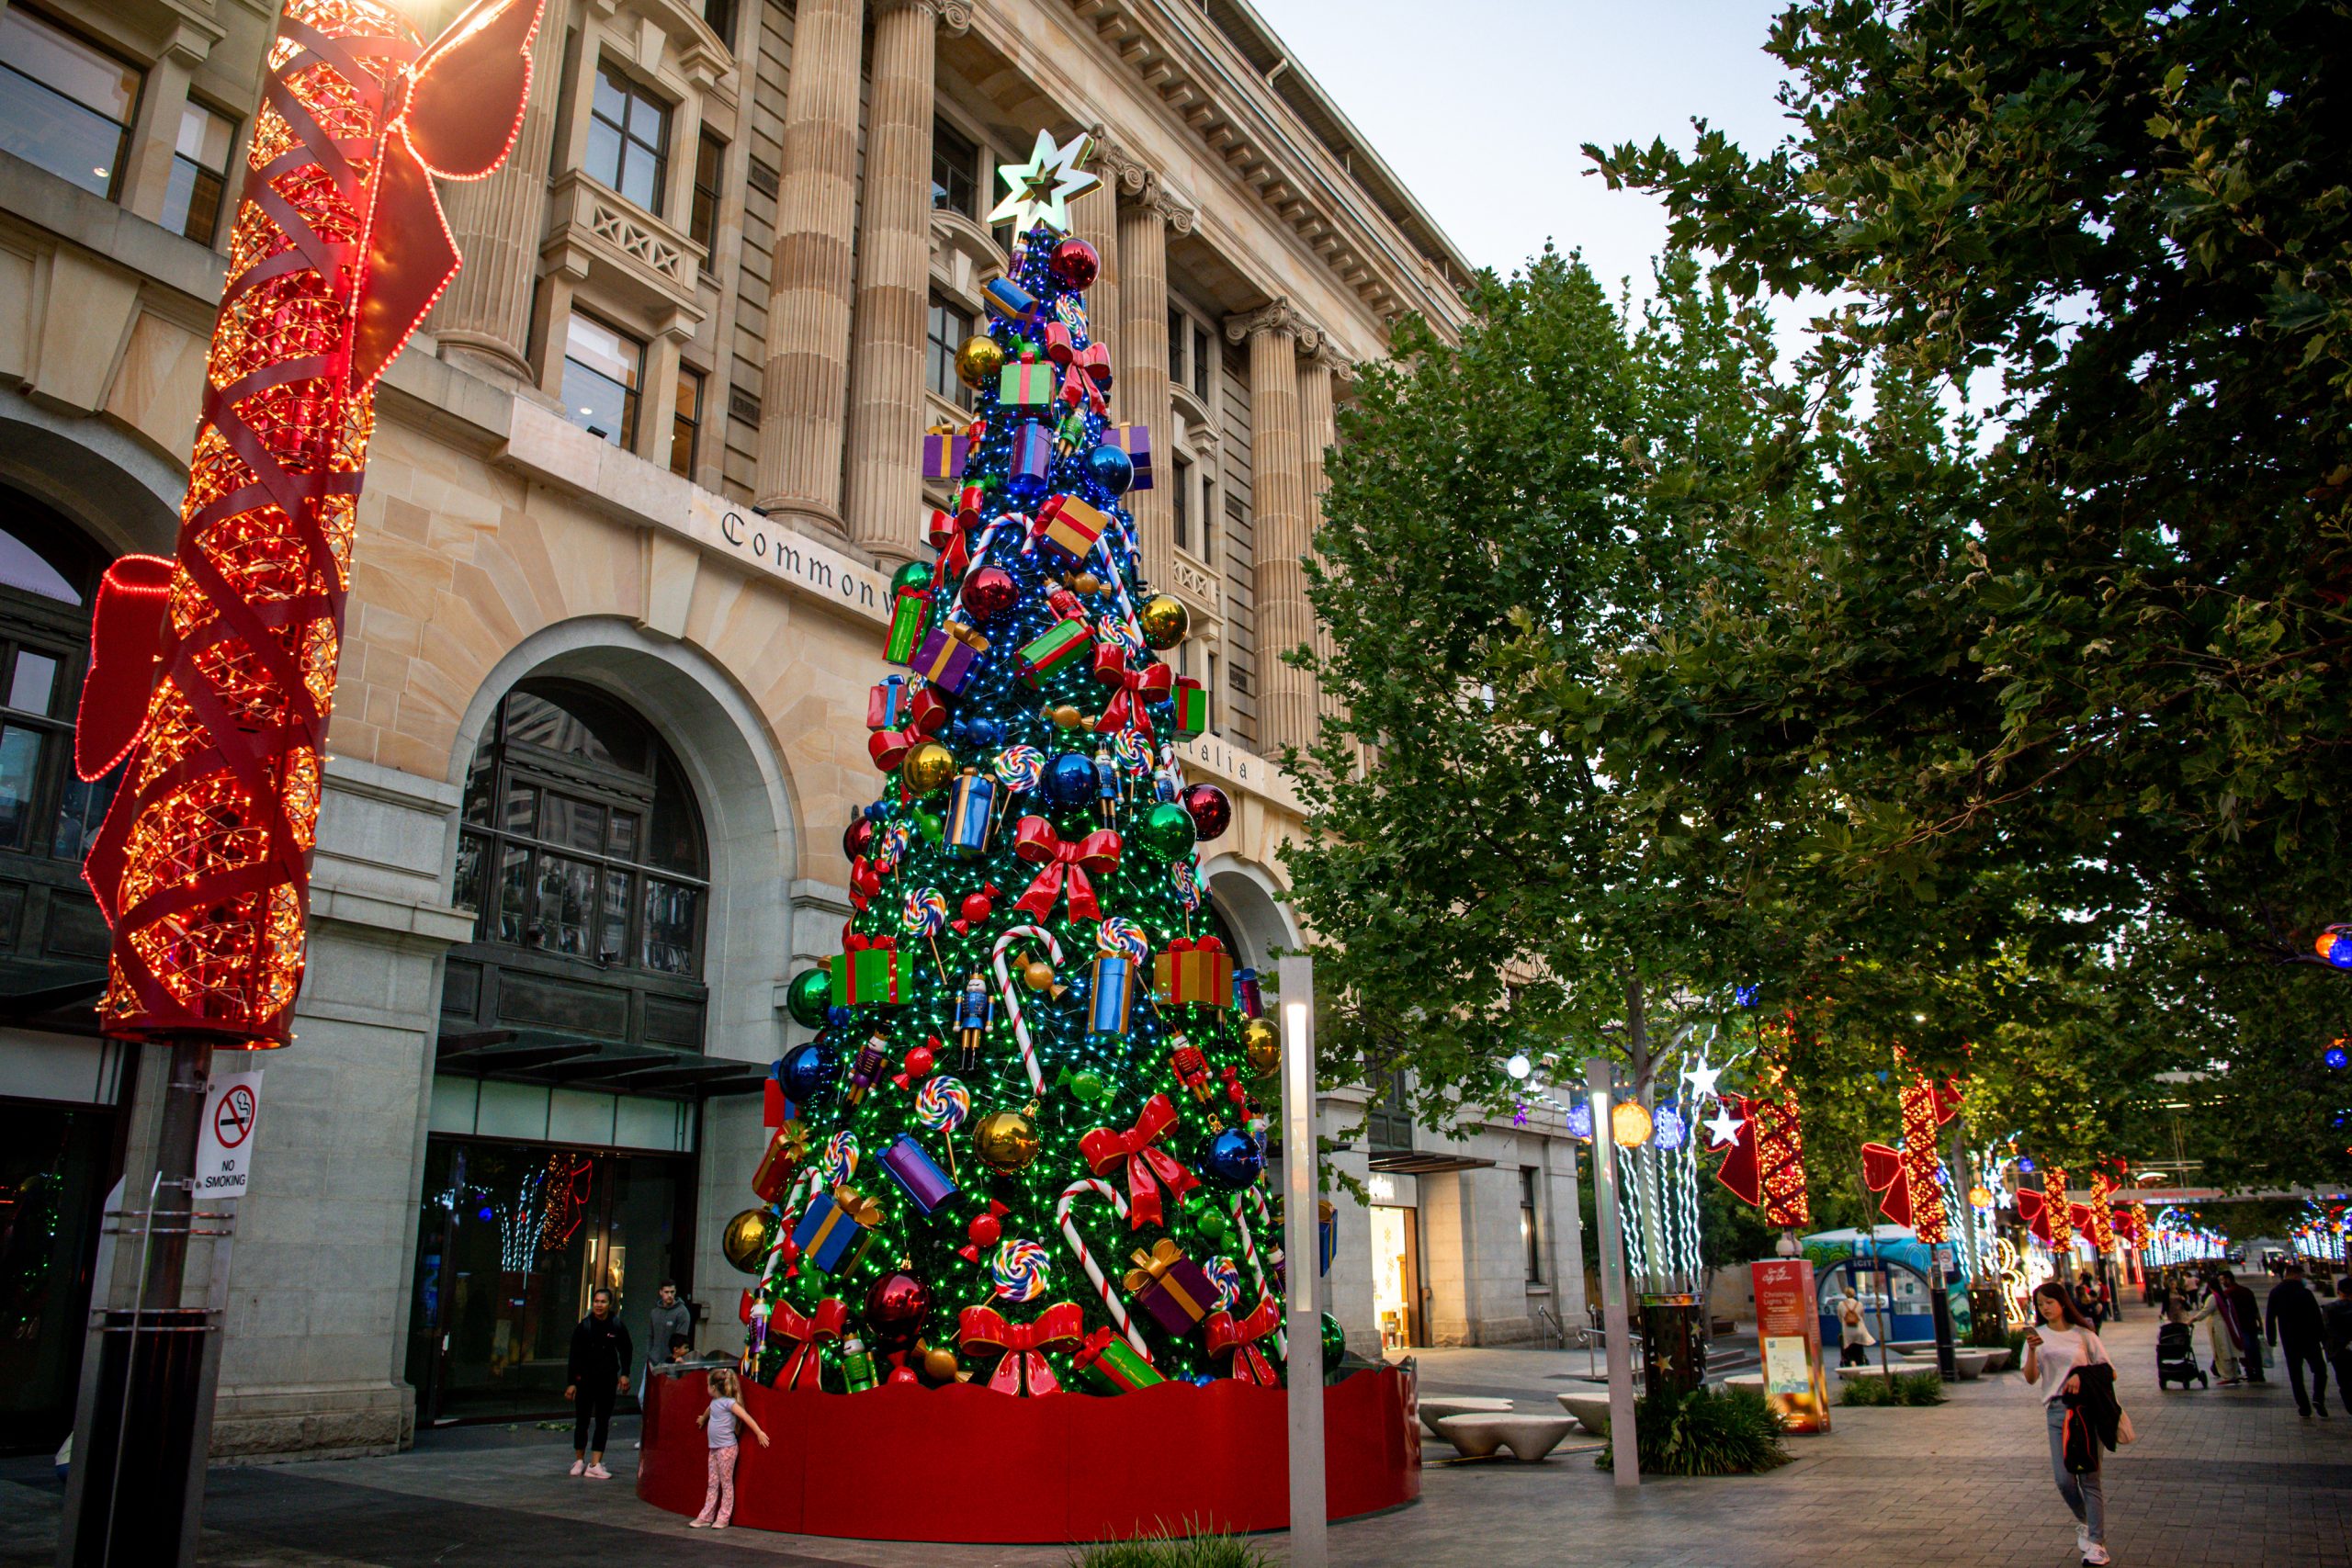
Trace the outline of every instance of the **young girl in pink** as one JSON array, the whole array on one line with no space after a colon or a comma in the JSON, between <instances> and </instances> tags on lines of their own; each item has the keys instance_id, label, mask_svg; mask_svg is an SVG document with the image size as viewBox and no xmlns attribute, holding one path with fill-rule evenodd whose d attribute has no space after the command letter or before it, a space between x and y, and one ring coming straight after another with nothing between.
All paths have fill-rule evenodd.
<instances>
[{"instance_id":1,"label":"young girl in pink","mask_svg":"<svg viewBox=\"0 0 2352 1568\"><path fill-rule=\"evenodd\" d=\"M734 1506L736 1469L740 1454L738 1425L747 1428L763 1449L771 1440L741 1403L740 1382L734 1371L723 1368L711 1371L707 1386L712 1399L696 1422L707 1428L708 1455L708 1483L705 1504L690 1528L727 1529Z\"/></svg>"}]
</instances>

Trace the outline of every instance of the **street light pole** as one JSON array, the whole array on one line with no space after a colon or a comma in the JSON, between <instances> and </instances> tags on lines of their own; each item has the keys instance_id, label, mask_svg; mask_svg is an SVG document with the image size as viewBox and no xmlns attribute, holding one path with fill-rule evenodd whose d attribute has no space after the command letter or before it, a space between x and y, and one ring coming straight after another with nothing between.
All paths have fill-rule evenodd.
<instances>
[{"instance_id":1,"label":"street light pole","mask_svg":"<svg viewBox=\"0 0 2352 1568\"><path fill-rule=\"evenodd\" d=\"M1290 1532L1291 1568L1326 1568L1328 1562L1321 1320L1317 1293L1320 1255L1312 960L1301 953L1280 957L1276 967L1283 1027L1283 1128L1286 1273Z\"/></svg>"},{"instance_id":2,"label":"street light pole","mask_svg":"<svg viewBox=\"0 0 2352 1568\"><path fill-rule=\"evenodd\" d=\"M1599 1257L1610 1394L1610 1433L1615 1485L1622 1489L1640 1485L1638 1445L1631 1359L1624 1256L1612 1125L1614 1067L1609 1057L1598 1056L1587 1061L1587 1079L1591 1111Z\"/></svg>"}]
</instances>

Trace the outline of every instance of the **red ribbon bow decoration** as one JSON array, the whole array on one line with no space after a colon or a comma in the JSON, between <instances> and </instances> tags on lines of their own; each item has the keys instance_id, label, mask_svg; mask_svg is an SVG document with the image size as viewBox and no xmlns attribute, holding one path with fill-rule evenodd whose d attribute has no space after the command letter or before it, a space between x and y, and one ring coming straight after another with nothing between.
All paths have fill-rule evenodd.
<instances>
[{"instance_id":1,"label":"red ribbon bow decoration","mask_svg":"<svg viewBox=\"0 0 2352 1568\"><path fill-rule=\"evenodd\" d=\"M1759 1205L1761 1199L1761 1174L1753 1100L1738 1096L1726 1096L1726 1100L1741 1121L1725 1157L1715 1172L1717 1180L1749 1206Z\"/></svg>"},{"instance_id":2,"label":"red ribbon bow decoration","mask_svg":"<svg viewBox=\"0 0 2352 1568\"><path fill-rule=\"evenodd\" d=\"M1907 1227L1912 1224L1911 1195L1903 1172L1901 1154L1890 1146L1875 1143L1866 1143L1863 1146L1865 1181L1870 1190L1882 1194L1881 1211L1893 1224Z\"/></svg>"},{"instance_id":3,"label":"red ribbon bow decoration","mask_svg":"<svg viewBox=\"0 0 2352 1568\"><path fill-rule=\"evenodd\" d=\"M2046 1246L2052 1245L2054 1239L2044 1194L2029 1189L2021 1189L2016 1192L2016 1206L2019 1219L2029 1229L2031 1235Z\"/></svg>"},{"instance_id":4,"label":"red ribbon bow decoration","mask_svg":"<svg viewBox=\"0 0 2352 1568\"><path fill-rule=\"evenodd\" d=\"M1170 1196L1181 1201L1185 1193L1199 1186L1198 1178L1166 1152L1153 1145L1177 1121L1176 1108L1163 1092L1148 1100L1135 1124L1124 1134L1105 1126L1088 1133L1080 1139L1080 1150L1093 1175L1104 1176L1122 1163L1125 1165L1132 1230L1164 1224L1161 1182Z\"/></svg>"},{"instance_id":5,"label":"red ribbon bow decoration","mask_svg":"<svg viewBox=\"0 0 2352 1568\"><path fill-rule=\"evenodd\" d=\"M773 1386L821 1388L821 1348L841 1338L847 1323L847 1309L841 1299L828 1296L819 1301L812 1313L805 1315L782 1300L773 1303L767 1327L767 1339L793 1347Z\"/></svg>"},{"instance_id":6,"label":"red ribbon bow decoration","mask_svg":"<svg viewBox=\"0 0 2352 1568\"><path fill-rule=\"evenodd\" d=\"M1064 372L1058 394L1061 400L1073 409L1084 406L1096 415L1107 412L1107 402L1102 389L1086 370L1077 364L1072 364Z\"/></svg>"},{"instance_id":7,"label":"red ribbon bow decoration","mask_svg":"<svg viewBox=\"0 0 2352 1568\"><path fill-rule=\"evenodd\" d=\"M1015 907L1042 919L1049 916L1066 884L1070 919L1100 920L1102 916L1089 874L1106 874L1118 868L1123 847L1121 836L1112 829L1094 830L1075 842L1063 841L1050 822L1041 817L1024 816L1016 826L1014 850L1018 857L1042 867L1030 886L1015 903Z\"/></svg>"},{"instance_id":8,"label":"red ribbon bow decoration","mask_svg":"<svg viewBox=\"0 0 2352 1568\"><path fill-rule=\"evenodd\" d=\"M1279 1380L1257 1342L1270 1335L1279 1324L1280 1311L1272 1296L1262 1293L1259 1304L1247 1317L1237 1322L1228 1312L1212 1313L1204 1323L1205 1348L1212 1359L1231 1358L1229 1375L1235 1380L1271 1387L1279 1386Z\"/></svg>"},{"instance_id":9,"label":"red ribbon bow decoration","mask_svg":"<svg viewBox=\"0 0 2352 1568\"><path fill-rule=\"evenodd\" d=\"M1148 705L1166 699L1171 690L1175 672L1166 662L1154 661L1138 670L1130 667L1125 652L1114 645L1098 645L1094 659L1094 676L1098 682L1115 688L1098 723L1098 733L1115 733L1131 728L1141 732L1148 740L1153 737L1153 726L1147 710Z\"/></svg>"},{"instance_id":10,"label":"red ribbon bow decoration","mask_svg":"<svg viewBox=\"0 0 2352 1568\"><path fill-rule=\"evenodd\" d=\"M991 1390L1018 1396L1032 1396L1057 1392L1060 1386L1044 1355L1047 1351L1069 1352L1083 1342L1081 1309L1075 1303L1064 1302L1047 1307L1035 1321L1024 1325L1010 1324L993 1306L977 1305L965 1308L958 1318L958 1345L968 1354L993 1351L1001 1357L988 1382Z\"/></svg>"}]
</instances>

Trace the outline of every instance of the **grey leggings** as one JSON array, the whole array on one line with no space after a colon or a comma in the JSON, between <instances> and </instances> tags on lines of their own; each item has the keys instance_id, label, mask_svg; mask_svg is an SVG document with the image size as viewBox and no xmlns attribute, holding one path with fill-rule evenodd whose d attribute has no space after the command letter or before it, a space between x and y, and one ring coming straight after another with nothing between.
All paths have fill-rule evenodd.
<instances>
[{"instance_id":1,"label":"grey leggings","mask_svg":"<svg viewBox=\"0 0 2352 1568\"><path fill-rule=\"evenodd\" d=\"M2045 1405L2053 1477L2059 1493L2079 1522L2086 1528L2091 1541L2103 1545L2104 1508L2102 1476L2097 1469L2081 1476L2068 1472L2064 1461L2064 1422L2068 1411L2062 1399L2053 1398ZM2097 1438L2093 1438L2093 1455L2098 1456Z\"/></svg>"}]
</instances>

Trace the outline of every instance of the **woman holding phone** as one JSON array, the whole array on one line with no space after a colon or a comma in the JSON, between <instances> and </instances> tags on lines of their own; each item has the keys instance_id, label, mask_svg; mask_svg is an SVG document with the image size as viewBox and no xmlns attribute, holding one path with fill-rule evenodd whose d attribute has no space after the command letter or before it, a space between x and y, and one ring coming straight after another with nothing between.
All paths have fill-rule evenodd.
<instances>
[{"instance_id":1,"label":"woman holding phone","mask_svg":"<svg viewBox=\"0 0 2352 1568\"><path fill-rule=\"evenodd\" d=\"M2104 1506L2102 1478L2095 1465L2099 1445L2095 1439L2088 1446L2095 1467L2081 1474L2070 1472L2065 1461L2065 1422L2070 1412L2069 1398L2080 1391L2080 1369L2108 1363L2108 1355L2093 1326L2064 1284L2053 1279L2036 1286L2030 1302L2039 1321L2026 1328L2023 1375L2036 1388L2043 1404L2053 1475L2059 1494L2078 1520L2077 1545L2085 1564L2098 1565L2111 1562L2103 1545Z\"/></svg>"}]
</instances>

